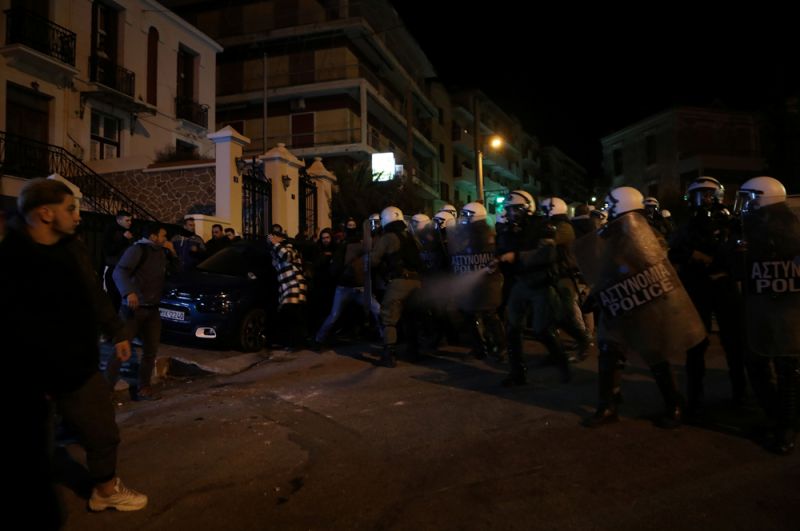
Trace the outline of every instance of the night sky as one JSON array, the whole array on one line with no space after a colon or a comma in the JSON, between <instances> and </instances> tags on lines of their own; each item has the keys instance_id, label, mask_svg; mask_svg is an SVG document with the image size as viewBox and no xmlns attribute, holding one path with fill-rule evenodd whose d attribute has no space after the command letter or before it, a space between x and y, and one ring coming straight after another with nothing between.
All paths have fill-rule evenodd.
<instances>
[{"instance_id":1,"label":"night sky","mask_svg":"<svg viewBox=\"0 0 800 531\"><path fill-rule=\"evenodd\" d=\"M431 17L431 1L393 0L393 5L436 69L438 76L446 85L479 88L511 114L517 115L527 130L538 135L543 144L554 144L586 167L592 179L601 177L601 136L677 104L707 106L715 104L738 110L763 110L775 105L790 89L796 94L800 77L800 38L796 29L789 33L788 24L795 17L785 12L732 12L730 3L714 12L701 12L673 3L661 6L651 2L638 11L621 10L611 13L574 7L540 7L547 4L495 1L471 10L463 3L439 2L453 6L458 15ZM521 4L535 13L526 17L519 11Z\"/></svg>"}]
</instances>

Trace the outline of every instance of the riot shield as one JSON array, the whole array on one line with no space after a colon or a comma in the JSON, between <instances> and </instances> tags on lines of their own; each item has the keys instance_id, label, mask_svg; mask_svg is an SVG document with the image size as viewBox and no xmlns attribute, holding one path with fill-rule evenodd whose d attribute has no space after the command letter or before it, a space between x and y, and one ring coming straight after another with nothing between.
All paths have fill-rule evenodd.
<instances>
[{"instance_id":1,"label":"riot shield","mask_svg":"<svg viewBox=\"0 0 800 531\"><path fill-rule=\"evenodd\" d=\"M501 304L502 294L503 276L496 267L491 267L495 259L495 233L484 221L467 224L458 224L447 229L447 250L450 264L452 293L459 308L467 312L490 311L494 310Z\"/></svg>"},{"instance_id":2,"label":"riot shield","mask_svg":"<svg viewBox=\"0 0 800 531\"><path fill-rule=\"evenodd\" d=\"M364 262L364 288L362 304L366 316L369 317L371 309L371 302L373 297L372 280L372 268L370 263L373 244L371 226L369 217L362 223L362 232L363 236L362 241L364 252L363 258Z\"/></svg>"},{"instance_id":3,"label":"riot shield","mask_svg":"<svg viewBox=\"0 0 800 531\"><path fill-rule=\"evenodd\" d=\"M683 361L687 349L701 342L706 336L705 328L694 306L667 257L667 251L642 214L630 213L610 222L601 231L589 233L575 241L573 248L579 266L602 310L599 332L603 340L619 343L637 352L650 365L666 360Z\"/></svg>"},{"instance_id":4,"label":"riot shield","mask_svg":"<svg viewBox=\"0 0 800 531\"><path fill-rule=\"evenodd\" d=\"M756 354L764 356L800 356L800 221L785 202L761 208L743 218L743 230L746 241L744 283L746 327L748 346Z\"/></svg>"}]
</instances>

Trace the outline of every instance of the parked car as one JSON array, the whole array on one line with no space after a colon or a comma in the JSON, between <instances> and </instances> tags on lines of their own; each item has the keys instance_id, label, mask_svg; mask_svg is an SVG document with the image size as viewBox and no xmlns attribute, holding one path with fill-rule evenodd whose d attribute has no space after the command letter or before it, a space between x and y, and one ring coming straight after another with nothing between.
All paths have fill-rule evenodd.
<instances>
[{"instance_id":1,"label":"parked car","mask_svg":"<svg viewBox=\"0 0 800 531\"><path fill-rule=\"evenodd\" d=\"M199 341L222 345L231 345L246 352L257 351L264 347L277 311L277 285L276 272L272 266L268 245L263 242L239 241L222 250L200 263L196 270L175 275L169 279L159 306L165 336L193 342Z\"/></svg>"}]
</instances>

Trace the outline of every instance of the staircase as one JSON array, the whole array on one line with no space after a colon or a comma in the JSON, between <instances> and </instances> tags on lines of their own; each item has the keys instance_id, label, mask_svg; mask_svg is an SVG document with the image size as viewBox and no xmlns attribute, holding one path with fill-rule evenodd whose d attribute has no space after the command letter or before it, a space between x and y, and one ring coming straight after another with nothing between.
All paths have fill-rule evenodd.
<instances>
[{"instance_id":1,"label":"staircase","mask_svg":"<svg viewBox=\"0 0 800 531\"><path fill-rule=\"evenodd\" d=\"M0 131L0 174L24 178L44 177L56 173L78 186L83 194L81 210L114 216L120 210L127 210L136 220L158 222L154 216L101 177L79 159L61 147L33 140L14 134Z\"/></svg>"}]
</instances>

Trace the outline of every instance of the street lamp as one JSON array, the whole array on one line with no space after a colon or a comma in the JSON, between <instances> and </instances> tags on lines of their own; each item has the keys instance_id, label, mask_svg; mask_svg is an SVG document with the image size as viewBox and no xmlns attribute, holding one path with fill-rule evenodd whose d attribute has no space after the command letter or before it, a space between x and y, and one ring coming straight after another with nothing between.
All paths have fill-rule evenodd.
<instances>
[{"instance_id":1,"label":"street lamp","mask_svg":"<svg viewBox=\"0 0 800 531\"><path fill-rule=\"evenodd\" d=\"M482 142L478 142L477 157L477 173L476 180L477 196L476 200L483 201L484 195L483 159L483 149ZM504 140L498 135L492 135L489 139L488 143L491 148L496 150L503 146Z\"/></svg>"}]
</instances>

